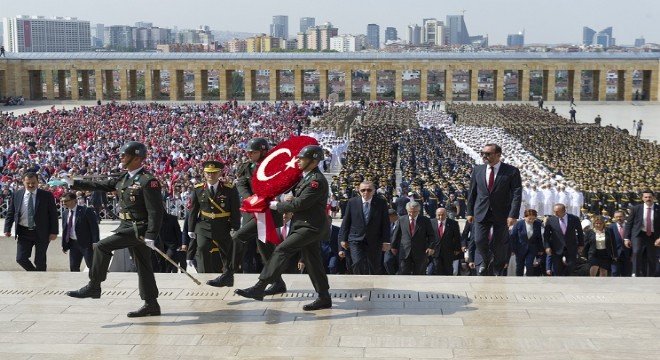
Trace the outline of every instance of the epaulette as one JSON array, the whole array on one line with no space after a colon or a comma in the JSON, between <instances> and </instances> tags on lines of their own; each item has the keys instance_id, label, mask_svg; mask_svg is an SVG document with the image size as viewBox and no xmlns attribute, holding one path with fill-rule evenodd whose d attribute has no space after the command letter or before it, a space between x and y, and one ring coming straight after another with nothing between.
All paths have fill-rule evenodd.
<instances>
[{"instance_id":1,"label":"epaulette","mask_svg":"<svg viewBox=\"0 0 660 360\"><path fill-rule=\"evenodd\" d=\"M203 187L204 185L204 183L202 182L200 183L199 183L195 185L194 184L194 188L196 188Z\"/></svg>"},{"instance_id":2,"label":"epaulette","mask_svg":"<svg viewBox=\"0 0 660 360\"><path fill-rule=\"evenodd\" d=\"M234 187L235 186L231 183L225 183L223 184L224 186L225 187L230 189Z\"/></svg>"}]
</instances>

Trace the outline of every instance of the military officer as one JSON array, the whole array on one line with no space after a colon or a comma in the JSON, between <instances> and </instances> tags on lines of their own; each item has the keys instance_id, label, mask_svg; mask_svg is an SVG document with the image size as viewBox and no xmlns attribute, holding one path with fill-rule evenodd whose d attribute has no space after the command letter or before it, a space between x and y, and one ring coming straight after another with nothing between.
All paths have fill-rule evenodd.
<instances>
[{"instance_id":1,"label":"military officer","mask_svg":"<svg viewBox=\"0 0 660 360\"><path fill-rule=\"evenodd\" d=\"M224 164L218 161L205 161L203 165L205 181L196 185L192 194L188 222L188 236L196 240L196 252L197 272L202 273L215 273L220 272L220 264L213 260L212 252L219 251L219 256L222 263L222 273L227 272L231 261L233 245L231 238L231 230L237 231L240 226L240 202L237 189L231 184L224 184L219 181Z\"/></svg>"},{"instance_id":2,"label":"military officer","mask_svg":"<svg viewBox=\"0 0 660 360\"><path fill-rule=\"evenodd\" d=\"M330 225L326 210L327 199L329 193L327 180L318 168L318 164L323 161L324 153L320 146L310 145L305 147L298 153L298 165L303 172L303 176L294 189L292 195L287 195L282 202L273 201L270 205L271 209L277 209L280 213L293 212L290 232L284 241L277 246L270 260L266 263L257 283L250 288L234 290L237 295L261 301L265 295L264 291L267 285L279 277L288 267L291 257L301 252L303 262L318 295L317 299L311 303L303 306L303 310L308 311L330 308L332 304L327 277L321 255L321 241L329 239Z\"/></svg>"},{"instance_id":3,"label":"military officer","mask_svg":"<svg viewBox=\"0 0 660 360\"><path fill-rule=\"evenodd\" d=\"M207 281L207 284L216 287L233 286L234 278L234 273L239 271L244 254L249 247L249 242L256 242L256 246L264 264L269 260L275 248L273 244L264 242L257 239L258 235L257 223L251 214L243 213L243 224L232 238L233 246L233 254L228 265L222 275L214 279ZM249 161L242 164L238 172L236 186L240 198L244 200L254 194L252 187L252 176L261 161L268 155L269 145L266 139L262 138L254 138L247 142L247 154ZM272 295L286 292L286 285L281 278L274 279L272 284L266 291L266 295ZM274 212L272 213L275 226L279 228L282 224L282 216Z\"/></svg>"},{"instance_id":4,"label":"military officer","mask_svg":"<svg viewBox=\"0 0 660 360\"><path fill-rule=\"evenodd\" d=\"M146 302L140 309L128 313L127 317L137 317L161 315L161 310L157 301L158 290L153 273L150 248L156 248L154 243L157 238L165 211L161 198L161 185L155 177L143 168L143 162L147 155L147 149L144 144L134 141L129 141L120 148L120 158L122 166L126 171L118 177L102 181L88 181L65 178L73 190L82 190L112 192L116 190L121 208L119 215L121 221L119 227L112 232L116 233L95 243L92 266L89 272L89 283L80 289L66 292L68 296L79 298L101 298L101 283L106 280L107 273L113 250L128 248L137 268L140 298Z\"/></svg>"}]
</instances>

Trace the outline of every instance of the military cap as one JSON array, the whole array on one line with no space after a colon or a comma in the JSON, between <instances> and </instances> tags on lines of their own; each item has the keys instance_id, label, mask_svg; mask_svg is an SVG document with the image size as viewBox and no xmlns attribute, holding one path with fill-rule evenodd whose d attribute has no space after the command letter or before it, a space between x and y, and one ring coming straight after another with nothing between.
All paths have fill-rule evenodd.
<instances>
[{"instance_id":1,"label":"military cap","mask_svg":"<svg viewBox=\"0 0 660 360\"><path fill-rule=\"evenodd\" d=\"M203 164L204 171L210 173L217 172L223 169L224 168L224 164L218 161L204 161Z\"/></svg>"}]
</instances>

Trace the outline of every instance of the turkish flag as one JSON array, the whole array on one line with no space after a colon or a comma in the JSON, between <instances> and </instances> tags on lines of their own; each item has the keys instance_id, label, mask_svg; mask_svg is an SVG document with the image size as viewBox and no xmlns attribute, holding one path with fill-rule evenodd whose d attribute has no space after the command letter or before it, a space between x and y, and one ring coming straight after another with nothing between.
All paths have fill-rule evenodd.
<instances>
[{"instance_id":1,"label":"turkish flag","mask_svg":"<svg viewBox=\"0 0 660 360\"><path fill-rule=\"evenodd\" d=\"M252 177L252 186L254 194L243 201L242 211L252 213L256 220L259 234L258 238L262 241L277 244L281 242L277 234L269 207L270 201L291 188L300 180L302 173L298 166L298 155L301 149L309 145L318 145L317 139L307 136L297 136L281 143L270 151L266 157L260 162Z\"/></svg>"}]
</instances>

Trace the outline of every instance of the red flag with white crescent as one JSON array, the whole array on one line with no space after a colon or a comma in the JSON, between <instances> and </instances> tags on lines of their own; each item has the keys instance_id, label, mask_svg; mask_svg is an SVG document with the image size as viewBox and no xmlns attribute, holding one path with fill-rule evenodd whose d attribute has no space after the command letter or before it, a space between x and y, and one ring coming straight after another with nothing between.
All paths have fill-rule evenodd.
<instances>
[{"instance_id":1,"label":"red flag with white crescent","mask_svg":"<svg viewBox=\"0 0 660 360\"><path fill-rule=\"evenodd\" d=\"M269 207L270 201L291 188L300 180L302 173L298 166L298 155L301 149L309 145L318 145L317 139L307 136L297 136L283 142L271 150L265 158L261 161L252 177L252 188L255 194L244 200L240 211L251 212L257 221L258 237L261 241L277 244L281 242L277 234Z\"/></svg>"}]
</instances>

